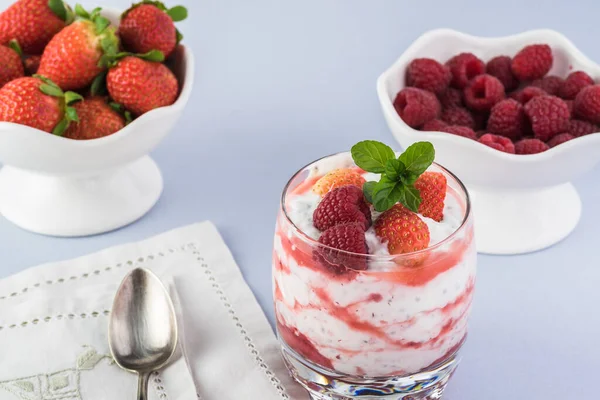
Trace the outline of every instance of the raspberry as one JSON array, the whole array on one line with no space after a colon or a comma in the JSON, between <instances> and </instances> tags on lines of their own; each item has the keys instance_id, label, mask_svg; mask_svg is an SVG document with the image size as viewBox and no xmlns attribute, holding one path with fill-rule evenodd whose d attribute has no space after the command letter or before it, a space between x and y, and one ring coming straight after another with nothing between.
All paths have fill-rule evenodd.
<instances>
[{"instance_id":1,"label":"raspberry","mask_svg":"<svg viewBox=\"0 0 600 400\"><path fill-rule=\"evenodd\" d=\"M454 88L447 88L443 93L438 94L438 98L443 108L448 108L457 106L460 107L463 105L462 95L462 91Z\"/></svg>"},{"instance_id":2,"label":"raspberry","mask_svg":"<svg viewBox=\"0 0 600 400\"><path fill-rule=\"evenodd\" d=\"M345 272L349 269L360 270L367 270L367 262L365 257L344 253L347 252L361 254L368 254L368 247L366 241L364 228L361 223L356 222L354 223L342 224L333 226L327 229L319 238L319 243L332 248L319 248L317 251L321 257L317 257L325 267L336 274L341 274ZM340 252L333 249L342 250Z\"/></svg>"},{"instance_id":3,"label":"raspberry","mask_svg":"<svg viewBox=\"0 0 600 400\"><path fill-rule=\"evenodd\" d=\"M574 136L569 133L562 133L555 136L547 142L548 146L551 148L566 142L575 138Z\"/></svg>"},{"instance_id":4,"label":"raspberry","mask_svg":"<svg viewBox=\"0 0 600 400\"><path fill-rule=\"evenodd\" d=\"M511 93L510 97L522 104L525 104L534 97L548 95L543 89L533 86L528 86L522 90L515 92Z\"/></svg>"},{"instance_id":5,"label":"raspberry","mask_svg":"<svg viewBox=\"0 0 600 400\"><path fill-rule=\"evenodd\" d=\"M439 102L433 93L417 88L405 88L398 93L394 102L394 106L399 115L408 126L417 128L426 122L436 118L439 116L441 109Z\"/></svg>"},{"instance_id":6,"label":"raspberry","mask_svg":"<svg viewBox=\"0 0 600 400\"><path fill-rule=\"evenodd\" d=\"M406 78L407 86L415 87L436 93L442 93L448 86L452 78L449 68L432 59L426 58L419 58L413 60L409 65L407 69Z\"/></svg>"},{"instance_id":7,"label":"raspberry","mask_svg":"<svg viewBox=\"0 0 600 400\"><path fill-rule=\"evenodd\" d=\"M318 194L322 197L327 193L335 188L347 185L353 185L361 188L365 182L365 179L357 172L353 169L349 168L344 168L340 169L336 169L329 172L319 179L312 188L313 192Z\"/></svg>"},{"instance_id":8,"label":"raspberry","mask_svg":"<svg viewBox=\"0 0 600 400\"><path fill-rule=\"evenodd\" d=\"M361 223L366 231L371 223L371 215L370 208L365 199L361 188L353 185L347 185L332 190L326 194L313 213L313 222L315 227L321 231L324 231L333 226L341 224L356 222Z\"/></svg>"},{"instance_id":9,"label":"raspberry","mask_svg":"<svg viewBox=\"0 0 600 400\"><path fill-rule=\"evenodd\" d=\"M522 136L526 126L526 117L522 105L518 102L512 99L507 99L499 102L493 107L488 121L487 130L496 135L501 135L514 140Z\"/></svg>"},{"instance_id":10,"label":"raspberry","mask_svg":"<svg viewBox=\"0 0 600 400\"><path fill-rule=\"evenodd\" d=\"M516 54L513 58L511 66L514 75L521 81L525 81L539 79L545 76L552 67L553 61L552 51L549 45L542 44L533 44L525 47Z\"/></svg>"},{"instance_id":11,"label":"raspberry","mask_svg":"<svg viewBox=\"0 0 600 400\"><path fill-rule=\"evenodd\" d=\"M377 236L387 243L390 254L398 254L407 253L424 249L429 245L430 237L430 233L427 224L420 219L418 215L407 209L400 204L396 204L391 208L383 213L377 220L374 226Z\"/></svg>"},{"instance_id":12,"label":"raspberry","mask_svg":"<svg viewBox=\"0 0 600 400\"><path fill-rule=\"evenodd\" d=\"M574 115L574 110L573 112L574 106L574 100L565 100L565 102L567 105L569 109L569 111L572 116Z\"/></svg>"},{"instance_id":13,"label":"raspberry","mask_svg":"<svg viewBox=\"0 0 600 400\"><path fill-rule=\"evenodd\" d=\"M561 85L558 92L558 96L564 99L573 100L582 89L587 86L594 85L594 80L586 73L582 71L576 71L571 73Z\"/></svg>"},{"instance_id":14,"label":"raspberry","mask_svg":"<svg viewBox=\"0 0 600 400\"><path fill-rule=\"evenodd\" d=\"M515 153L524 155L527 154L534 154L543 152L549 149L549 146L545 143L538 139L529 138L527 139L523 139L516 143L515 144Z\"/></svg>"},{"instance_id":15,"label":"raspberry","mask_svg":"<svg viewBox=\"0 0 600 400\"><path fill-rule=\"evenodd\" d=\"M446 178L442 173L436 172L424 172L417 180L414 185L419 192L422 200L417 211L422 215L438 222L442 221L443 218L444 202L446 196L447 186L447 182Z\"/></svg>"},{"instance_id":16,"label":"raspberry","mask_svg":"<svg viewBox=\"0 0 600 400\"><path fill-rule=\"evenodd\" d=\"M571 119L569 123L568 129L566 131L575 137L579 137L598 132L600 131L600 129L595 125L585 121L575 119Z\"/></svg>"},{"instance_id":17,"label":"raspberry","mask_svg":"<svg viewBox=\"0 0 600 400\"><path fill-rule=\"evenodd\" d=\"M467 138L476 140L477 137L475 133L472 128L461 126L447 126L440 129L440 131L452 134L459 136L462 136Z\"/></svg>"},{"instance_id":18,"label":"raspberry","mask_svg":"<svg viewBox=\"0 0 600 400\"><path fill-rule=\"evenodd\" d=\"M510 57L506 56L500 56L492 58L487 64L486 67L486 73L495 77L498 78L503 85L506 91L511 91L517 88L519 84L518 80L515 77L512 72L511 65L512 61Z\"/></svg>"},{"instance_id":19,"label":"raspberry","mask_svg":"<svg viewBox=\"0 0 600 400\"><path fill-rule=\"evenodd\" d=\"M550 75L533 81L530 85L534 87L538 87L542 89L546 92L551 95L558 95L559 89L563 85L564 80L558 76Z\"/></svg>"},{"instance_id":20,"label":"raspberry","mask_svg":"<svg viewBox=\"0 0 600 400\"><path fill-rule=\"evenodd\" d=\"M479 142L490 147L503 152L514 154L515 152L515 147L513 143L509 138L488 133L483 135L479 138Z\"/></svg>"},{"instance_id":21,"label":"raspberry","mask_svg":"<svg viewBox=\"0 0 600 400\"><path fill-rule=\"evenodd\" d=\"M582 119L596 124L600 123L600 85L592 85L584 88L578 93L574 101L574 114Z\"/></svg>"},{"instance_id":22,"label":"raspberry","mask_svg":"<svg viewBox=\"0 0 600 400\"><path fill-rule=\"evenodd\" d=\"M437 119L436 119L426 122L421 129L423 131L443 131L443 129L447 127L447 125L444 121Z\"/></svg>"},{"instance_id":23,"label":"raspberry","mask_svg":"<svg viewBox=\"0 0 600 400\"><path fill-rule=\"evenodd\" d=\"M470 112L464 108L460 107L454 107L445 109L442 113L441 119L449 125L454 125L465 126L474 129L475 125L475 122Z\"/></svg>"},{"instance_id":24,"label":"raspberry","mask_svg":"<svg viewBox=\"0 0 600 400\"><path fill-rule=\"evenodd\" d=\"M566 103L561 99L555 96L537 96L529 101L524 107L525 113L530 120L533 132L535 137L543 141L547 141L557 134L566 131L569 125L570 114Z\"/></svg>"},{"instance_id":25,"label":"raspberry","mask_svg":"<svg viewBox=\"0 0 600 400\"><path fill-rule=\"evenodd\" d=\"M475 122L475 126L474 130L485 130L486 128L488 119L490 114L487 112L474 112L473 111L472 116Z\"/></svg>"},{"instance_id":26,"label":"raspberry","mask_svg":"<svg viewBox=\"0 0 600 400\"><path fill-rule=\"evenodd\" d=\"M504 87L498 79L488 74L482 74L484 75L479 75L472 79L464 90L465 104L471 109L478 111L489 111L494 105L505 97Z\"/></svg>"},{"instance_id":27,"label":"raspberry","mask_svg":"<svg viewBox=\"0 0 600 400\"><path fill-rule=\"evenodd\" d=\"M453 57L445 63L450 69L452 76L451 85L459 89L465 88L471 79L478 75L485 73L485 64L481 60L471 53L462 53Z\"/></svg>"}]
</instances>

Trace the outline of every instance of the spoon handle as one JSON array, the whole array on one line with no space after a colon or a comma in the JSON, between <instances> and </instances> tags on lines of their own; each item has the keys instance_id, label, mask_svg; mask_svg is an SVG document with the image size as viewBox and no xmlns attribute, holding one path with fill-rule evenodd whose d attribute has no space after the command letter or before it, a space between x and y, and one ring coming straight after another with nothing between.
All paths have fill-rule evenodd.
<instances>
[{"instance_id":1,"label":"spoon handle","mask_svg":"<svg viewBox=\"0 0 600 400\"><path fill-rule=\"evenodd\" d=\"M148 396L147 397L148 384L150 373L151 372L141 372L139 373L138 384L138 392L137 399L140 400L147 400Z\"/></svg>"}]
</instances>

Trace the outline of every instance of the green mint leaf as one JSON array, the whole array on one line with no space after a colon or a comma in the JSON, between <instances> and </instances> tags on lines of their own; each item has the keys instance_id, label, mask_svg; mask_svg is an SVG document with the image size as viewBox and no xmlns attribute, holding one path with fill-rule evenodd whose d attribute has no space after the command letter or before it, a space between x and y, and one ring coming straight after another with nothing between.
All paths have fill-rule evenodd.
<instances>
[{"instance_id":1,"label":"green mint leaf","mask_svg":"<svg viewBox=\"0 0 600 400\"><path fill-rule=\"evenodd\" d=\"M426 171L427 169L433 162L435 157L435 151L433 145L428 142L416 142L411 145L399 156L399 160L405 165L407 171L413 174L419 175Z\"/></svg>"},{"instance_id":2,"label":"green mint leaf","mask_svg":"<svg viewBox=\"0 0 600 400\"><path fill-rule=\"evenodd\" d=\"M160 62L164 61L164 55L161 51L157 50L152 50L144 54L140 54L136 56L140 58L141 58L148 61L156 62Z\"/></svg>"},{"instance_id":3,"label":"green mint leaf","mask_svg":"<svg viewBox=\"0 0 600 400\"><path fill-rule=\"evenodd\" d=\"M61 89L55 86L46 83L42 83L44 84L41 84L39 88L40 88L41 92L47 95L55 97L62 97L63 93Z\"/></svg>"},{"instance_id":4,"label":"green mint leaf","mask_svg":"<svg viewBox=\"0 0 600 400\"><path fill-rule=\"evenodd\" d=\"M403 175L402 180L402 182L406 185L413 185L419 177L420 176L419 174L415 174L408 172L407 172Z\"/></svg>"},{"instance_id":5,"label":"green mint leaf","mask_svg":"<svg viewBox=\"0 0 600 400\"><path fill-rule=\"evenodd\" d=\"M76 4L75 7L75 14L80 17L87 19L90 19L90 15L80 4Z\"/></svg>"},{"instance_id":6,"label":"green mint leaf","mask_svg":"<svg viewBox=\"0 0 600 400\"><path fill-rule=\"evenodd\" d=\"M418 209L422 201L419 191L413 186L405 186L403 193L403 199L400 200L403 205L410 210L416 213L418 212Z\"/></svg>"},{"instance_id":7,"label":"green mint leaf","mask_svg":"<svg viewBox=\"0 0 600 400\"><path fill-rule=\"evenodd\" d=\"M371 203L372 205L373 201L373 192L375 185L376 187L377 182L373 181L370 181L363 184L363 193L367 202Z\"/></svg>"},{"instance_id":8,"label":"green mint leaf","mask_svg":"<svg viewBox=\"0 0 600 400\"><path fill-rule=\"evenodd\" d=\"M8 42L8 47L9 47L13 50L20 56L24 55L23 54L22 50L17 40L13 39Z\"/></svg>"},{"instance_id":9,"label":"green mint leaf","mask_svg":"<svg viewBox=\"0 0 600 400\"><path fill-rule=\"evenodd\" d=\"M390 179L395 181L399 181L406 171L406 167L404 165L400 160L394 158L387 160L385 168L385 175Z\"/></svg>"},{"instance_id":10,"label":"green mint leaf","mask_svg":"<svg viewBox=\"0 0 600 400\"><path fill-rule=\"evenodd\" d=\"M96 34L100 35L110 24L110 22L107 18L100 16L99 16L94 19L94 22L96 30ZM102 45L104 50L104 48L103 44L101 41L101 47Z\"/></svg>"},{"instance_id":11,"label":"green mint leaf","mask_svg":"<svg viewBox=\"0 0 600 400\"><path fill-rule=\"evenodd\" d=\"M352 157L357 166L368 172L377 173L384 173L386 164L389 159L396 158L393 150L388 146L378 141L366 140L368 141L363 141L356 144L351 148Z\"/></svg>"},{"instance_id":12,"label":"green mint leaf","mask_svg":"<svg viewBox=\"0 0 600 400\"><path fill-rule=\"evenodd\" d=\"M83 100L83 96L75 92L69 91L64 94L66 104L69 105L73 104L74 102L81 101Z\"/></svg>"},{"instance_id":13,"label":"green mint leaf","mask_svg":"<svg viewBox=\"0 0 600 400\"><path fill-rule=\"evenodd\" d=\"M400 182L391 180L384 175L379 182L374 187L372 193L372 203L376 211L382 212L389 209L403 197L404 189L404 185Z\"/></svg>"},{"instance_id":14,"label":"green mint leaf","mask_svg":"<svg viewBox=\"0 0 600 400\"><path fill-rule=\"evenodd\" d=\"M63 135L65 131L68 127L70 123L70 121L66 118L64 118L56 125L52 132L55 135L59 136L63 136Z\"/></svg>"},{"instance_id":15,"label":"green mint leaf","mask_svg":"<svg viewBox=\"0 0 600 400\"><path fill-rule=\"evenodd\" d=\"M67 10L62 0L49 0L47 4L50 9L55 15L61 19L61 20L66 21L68 20L68 15Z\"/></svg>"},{"instance_id":16,"label":"green mint leaf","mask_svg":"<svg viewBox=\"0 0 600 400\"><path fill-rule=\"evenodd\" d=\"M78 115L74 107L66 107L65 110L65 117L68 121L72 121L77 122L79 121Z\"/></svg>"},{"instance_id":17,"label":"green mint leaf","mask_svg":"<svg viewBox=\"0 0 600 400\"><path fill-rule=\"evenodd\" d=\"M185 7L181 6L175 6L170 9L166 12L171 18L174 22L178 22L183 20L187 18L188 14L187 10Z\"/></svg>"}]
</instances>

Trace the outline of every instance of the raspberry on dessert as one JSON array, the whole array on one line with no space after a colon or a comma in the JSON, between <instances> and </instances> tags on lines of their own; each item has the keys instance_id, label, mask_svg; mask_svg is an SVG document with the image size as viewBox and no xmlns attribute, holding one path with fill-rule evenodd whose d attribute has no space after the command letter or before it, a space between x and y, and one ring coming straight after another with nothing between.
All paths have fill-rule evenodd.
<instances>
[{"instance_id":1,"label":"raspberry on dessert","mask_svg":"<svg viewBox=\"0 0 600 400\"><path fill-rule=\"evenodd\" d=\"M508 153L515 154L515 146L509 138L501 136L488 133L483 135L479 138L479 142L490 147L500 151Z\"/></svg>"},{"instance_id":2,"label":"raspberry on dessert","mask_svg":"<svg viewBox=\"0 0 600 400\"><path fill-rule=\"evenodd\" d=\"M455 106L461 107L463 106L462 91L455 88L450 87L438 95L438 98L441 105L444 108L457 107Z\"/></svg>"},{"instance_id":3,"label":"raspberry on dessert","mask_svg":"<svg viewBox=\"0 0 600 400\"><path fill-rule=\"evenodd\" d=\"M475 133L472 128L461 126L446 126L439 130L442 132L444 132L464 137L470 139L476 140L478 138L477 137Z\"/></svg>"},{"instance_id":4,"label":"raspberry on dessert","mask_svg":"<svg viewBox=\"0 0 600 400\"><path fill-rule=\"evenodd\" d=\"M545 143L538 139L532 138L526 138L528 139L523 139L516 143L515 144L515 153L523 155L530 154L534 154L543 152L549 149L549 146Z\"/></svg>"},{"instance_id":5,"label":"raspberry on dessert","mask_svg":"<svg viewBox=\"0 0 600 400\"><path fill-rule=\"evenodd\" d=\"M505 97L505 93L503 85L496 77L487 74L483 74L477 76L470 81L468 85L464 90L464 96L466 105L471 109L477 111L489 111L494 105Z\"/></svg>"},{"instance_id":6,"label":"raspberry on dessert","mask_svg":"<svg viewBox=\"0 0 600 400\"><path fill-rule=\"evenodd\" d=\"M526 127L526 117L522 105L518 102L512 99L506 99L499 102L492 108L487 127L488 131L496 135L501 135L511 139L515 140L521 137Z\"/></svg>"},{"instance_id":7,"label":"raspberry on dessert","mask_svg":"<svg viewBox=\"0 0 600 400\"><path fill-rule=\"evenodd\" d=\"M417 88L403 88L398 94L394 102L394 106L399 115L406 124L413 128L417 128L429 121L438 117L441 111L441 107L437 98L433 93Z\"/></svg>"},{"instance_id":8,"label":"raspberry on dessert","mask_svg":"<svg viewBox=\"0 0 600 400\"><path fill-rule=\"evenodd\" d=\"M428 226L422 221L420 217L400 204L393 205L393 207L381 214L375 223L375 231L377 235L383 242L387 242L388 249L391 254L400 254L418 251L424 249L429 245L430 237Z\"/></svg>"},{"instance_id":9,"label":"raspberry on dessert","mask_svg":"<svg viewBox=\"0 0 600 400\"><path fill-rule=\"evenodd\" d=\"M555 136L547 142L548 146L551 148L566 142L575 138L575 136L574 136L569 133L562 133Z\"/></svg>"},{"instance_id":10,"label":"raspberry on dessert","mask_svg":"<svg viewBox=\"0 0 600 400\"><path fill-rule=\"evenodd\" d=\"M546 92L551 95L558 95L559 88L560 88L564 81L563 79L557 76L553 75L549 75L542 78L534 80L530 85L534 87L538 87L542 89Z\"/></svg>"},{"instance_id":11,"label":"raspberry on dessert","mask_svg":"<svg viewBox=\"0 0 600 400\"><path fill-rule=\"evenodd\" d=\"M313 222L315 227L321 231L324 231L335 225L357 222L362 224L365 231L371 225L371 213L370 208L364 197L362 189L353 185L347 185L333 189L325 195L313 213Z\"/></svg>"},{"instance_id":12,"label":"raspberry on dessert","mask_svg":"<svg viewBox=\"0 0 600 400\"><path fill-rule=\"evenodd\" d=\"M442 113L441 119L449 125L454 125L465 126L474 129L475 127L475 122L471 114L467 109L460 107L453 107L445 109Z\"/></svg>"},{"instance_id":13,"label":"raspberry on dessert","mask_svg":"<svg viewBox=\"0 0 600 400\"><path fill-rule=\"evenodd\" d=\"M459 89L463 89L467 86L468 82L476 76L485 73L485 64L472 53L462 53L453 57L445 63L450 69L452 76L451 85Z\"/></svg>"},{"instance_id":14,"label":"raspberry on dessert","mask_svg":"<svg viewBox=\"0 0 600 400\"><path fill-rule=\"evenodd\" d=\"M507 92L515 89L518 87L519 83L517 79L514 75L512 71L511 65L512 61L510 57L506 56L498 56L493 58L487 63L486 68L486 73L490 75L494 76L500 80L504 87Z\"/></svg>"},{"instance_id":15,"label":"raspberry on dessert","mask_svg":"<svg viewBox=\"0 0 600 400\"><path fill-rule=\"evenodd\" d=\"M446 177L442 173L436 172L424 172L417 180L414 185L417 190L419 190L422 202L419 206L418 211L421 215L432 219L439 222L443 219L444 203L446 195L447 183Z\"/></svg>"},{"instance_id":16,"label":"raspberry on dessert","mask_svg":"<svg viewBox=\"0 0 600 400\"><path fill-rule=\"evenodd\" d=\"M407 69L406 78L407 86L419 88L435 93L441 93L448 87L452 77L450 70L447 66L441 64L437 61L429 58L420 58L412 60Z\"/></svg>"},{"instance_id":17,"label":"raspberry on dessert","mask_svg":"<svg viewBox=\"0 0 600 400\"><path fill-rule=\"evenodd\" d=\"M548 95L543 89L536 87L532 86L528 86L521 90L511 93L510 96L513 99L521 103L521 104L525 104L529 102L533 98L537 96L541 96Z\"/></svg>"},{"instance_id":18,"label":"raspberry on dessert","mask_svg":"<svg viewBox=\"0 0 600 400\"><path fill-rule=\"evenodd\" d=\"M597 124L600 124L600 85L591 85L582 89L575 98L574 103L574 114L581 119Z\"/></svg>"},{"instance_id":19,"label":"raspberry on dessert","mask_svg":"<svg viewBox=\"0 0 600 400\"><path fill-rule=\"evenodd\" d=\"M543 141L547 141L558 134L566 131L569 125L570 114L566 103L561 99L555 96L537 96L529 101L524 107L525 113L530 121L535 138L539 139Z\"/></svg>"},{"instance_id":20,"label":"raspberry on dessert","mask_svg":"<svg viewBox=\"0 0 600 400\"><path fill-rule=\"evenodd\" d=\"M313 187L313 192L320 195L322 197L327 193L336 188L347 185L353 185L361 188L366 181L360 174L353 169L349 168L343 168L341 169L336 169L329 172L318 180Z\"/></svg>"},{"instance_id":21,"label":"raspberry on dessert","mask_svg":"<svg viewBox=\"0 0 600 400\"><path fill-rule=\"evenodd\" d=\"M571 100L575 99L577 95L583 88L594 84L594 80L586 73L582 71L575 71L570 74L563 82L560 87L558 91L558 96L564 99Z\"/></svg>"},{"instance_id":22,"label":"raspberry on dessert","mask_svg":"<svg viewBox=\"0 0 600 400\"><path fill-rule=\"evenodd\" d=\"M424 124L421 129L423 131L441 131L448 126L444 121L438 119L434 119L434 120L429 121Z\"/></svg>"},{"instance_id":23,"label":"raspberry on dessert","mask_svg":"<svg viewBox=\"0 0 600 400\"><path fill-rule=\"evenodd\" d=\"M529 45L520 50L513 58L511 67L514 75L521 81L529 81L542 78L550 71L553 63L553 57L551 47L545 44L536 44L532 45Z\"/></svg>"},{"instance_id":24,"label":"raspberry on dessert","mask_svg":"<svg viewBox=\"0 0 600 400\"><path fill-rule=\"evenodd\" d=\"M575 137L579 137L598 132L600 132L600 128L595 125L585 121L575 119L571 119L569 123L568 129L566 131Z\"/></svg>"},{"instance_id":25,"label":"raspberry on dessert","mask_svg":"<svg viewBox=\"0 0 600 400\"><path fill-rule=\"evenodd\" d=\"M366 242L364 226L360 223L356 222L354 223L342 224L333 226L327 229L319 238L319 243L332 248L318 248L318 254L322 257L317 257L325 267L335 274L341 274L345 272L349 269L358 270L367 270L367 259L357 254L368 254L368 247ZM344 252L356 253L357 255L348 254ZM340 252L333 249L342 250Z\"/></svg>"}]
</instances>

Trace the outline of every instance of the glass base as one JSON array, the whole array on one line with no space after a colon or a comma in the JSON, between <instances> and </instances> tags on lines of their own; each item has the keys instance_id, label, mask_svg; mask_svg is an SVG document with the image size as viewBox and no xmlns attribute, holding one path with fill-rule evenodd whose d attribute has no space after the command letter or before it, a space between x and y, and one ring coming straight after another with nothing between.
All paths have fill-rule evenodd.
<instances>
[{"instance_id":1,"label":"glass base","mask_svg":"<svg viewBox=\"0 0 600 400\"><path fill-rule=\"evenodd\" d=\"M440 400L448 381L458 365L459 361L456 353L443 362L431 368L412 375L395 377L385 377L373 378L341 375L317 366L307 361L283 344L282 351L285 363L293 378L307 390L313 400L346 400L359 399L363 400L374 399L399 400Z\"/></svg>"}]
</instances>

